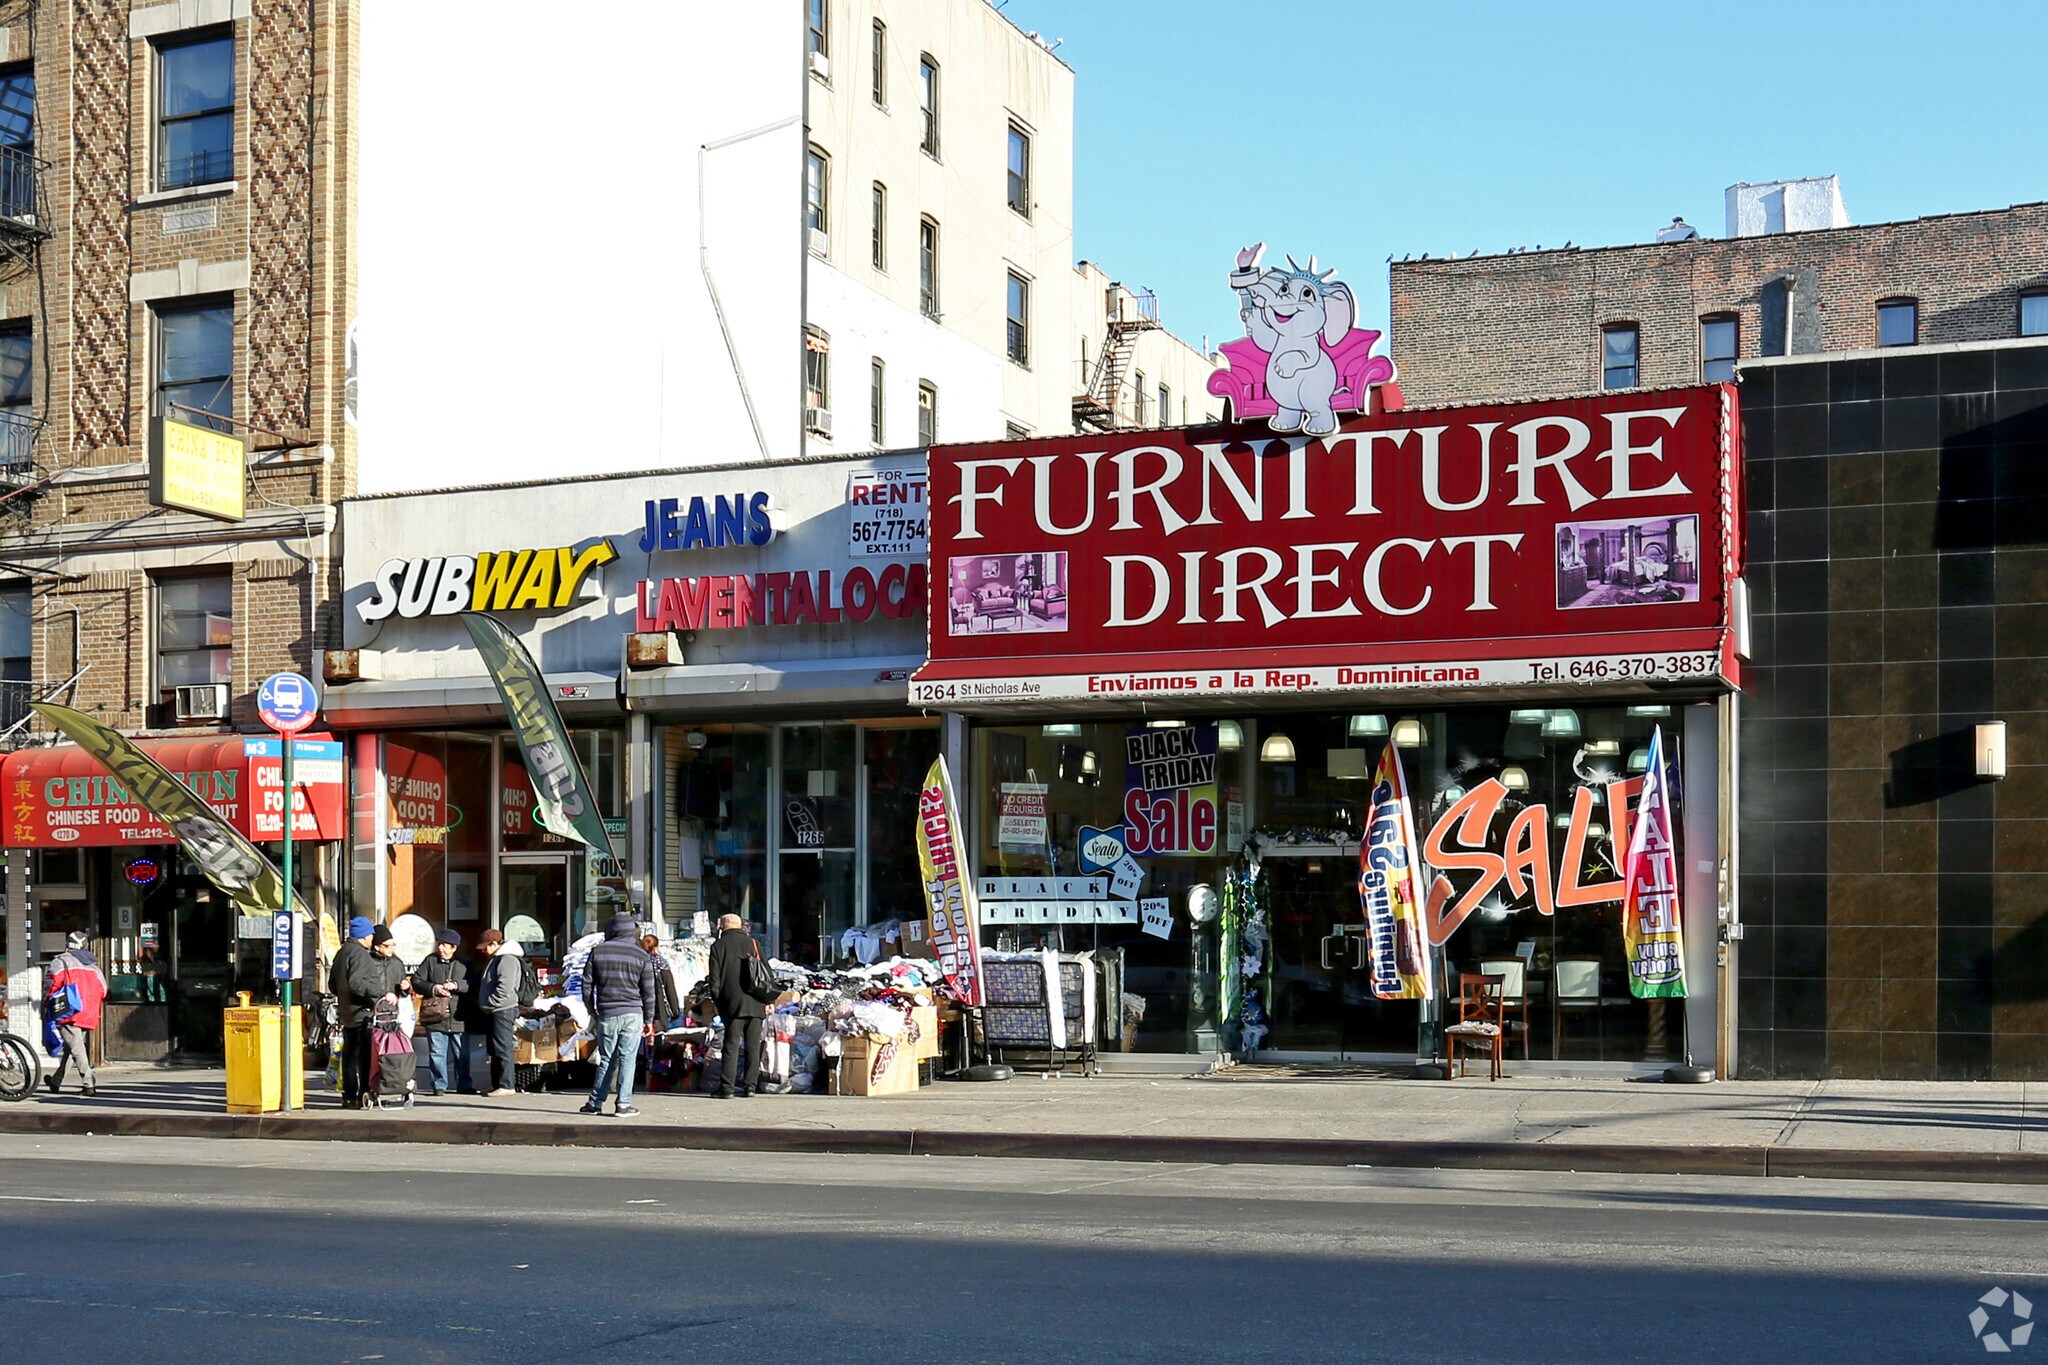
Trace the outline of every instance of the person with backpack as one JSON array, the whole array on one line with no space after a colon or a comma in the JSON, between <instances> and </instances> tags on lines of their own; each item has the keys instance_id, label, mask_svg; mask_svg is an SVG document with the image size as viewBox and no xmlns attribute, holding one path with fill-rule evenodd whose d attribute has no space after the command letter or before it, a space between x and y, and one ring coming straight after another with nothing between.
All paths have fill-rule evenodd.
<instances>
[{"instance_id":1,"label":"person with backpack","mask_svg":"<svg viewBox=\"0 0 2048 1365\"><path fill-rule=\"evenodd\" d=\"M487 958L477 996L487 1025L488 1049L491 1063L492 1087L484 1093L486 1098L502 1098L516 1095L516 1024L522 1007L530 1006L538 997L538 978L518 947L507 943L501 930L487 929L478 937L478 948Z\"/></svg>"},{"instance_id":2,"label":"person with backpack","mask_svg":"<svg viewBox=\"0 0 2048 1365\"><path fill-rule=\"evenodd\" d=\"M597 1076L589 1097L579 1113L600 1114L605 1094L617 1084L613 1116L637 1116L639 1112L631 1103L638 1049L643 1039L652 1038L656 1011L656 959L640 946L638 921L629 913L614 914L605 925L605 940L591 949L582 975L582 998L598 1037Z\"/></svg>"},{"instance_id":3,"label":"person with backpack","mask_svg":"<svg viewBox=\"0 0 2048 1365\"><path fill-rule=\"evenodd\" d=\"M68 934L66 950L52 958L48 966L49 1017L56 1026L63 1047L55 1069L45 1082L52 1095L59 1092L65 1072L75 1061L85 1096L96 1097L96 1078L89 1059L92 1037L99 1027L107 982L88 946L89 936L80 930Z\"/></svg>"},{"instance_id":4,"label":"person with backpack","mask_svg":"<svg viewBox=\"0 0 2048 1365\"><path fill-rule=\"evenodd\" d=\"M760 1086L762 1038L767 1000L773 996L773 984L760 955L759 945L746 933L739 915L726 913L719 920L720 933L709 955L707 982L724 1024L720 1088L712 1092L715 1098L747 1097ZM747 1063L744 1078L739 1075L739 1064L742 1045Z\"/></svg>"}]
</instances>

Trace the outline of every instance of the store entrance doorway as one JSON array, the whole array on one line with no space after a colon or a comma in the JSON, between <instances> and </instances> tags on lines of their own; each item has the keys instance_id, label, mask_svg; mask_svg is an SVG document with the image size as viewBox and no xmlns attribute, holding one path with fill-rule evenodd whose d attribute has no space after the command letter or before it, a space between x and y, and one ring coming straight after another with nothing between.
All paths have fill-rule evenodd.
<instances>
[{"instance_id":1,"label":"store entrance doorway","mask_svg":"<svg viewBox=\"0 0 2048 1365\"><path fill-rule=\"evenodd\" d=\"M524 954L535 960L537 969L558 964L580 926L570 924L573 907L570 899L571 857L563 854L537 854L533 855L505 855L501 861L499 900L500 927L508 940L519 943Z\"/></svg>"},{"instance_id":2,"label":"store entrance doorway","mask_svg":"<svg viewBox=\"0 0 2048 1365\"><path fill-rule=\"evenodd\" d=\"M1284 849L1267 849L1263 869L1268 882L1271 940L1261 987L1272 1026L1259 1055L1270 1060L1412 1061L1415 1055L1421 1001L1381 1001L1370 990L1356 852L1295 853Z\"/></svg>"}]
</instances>

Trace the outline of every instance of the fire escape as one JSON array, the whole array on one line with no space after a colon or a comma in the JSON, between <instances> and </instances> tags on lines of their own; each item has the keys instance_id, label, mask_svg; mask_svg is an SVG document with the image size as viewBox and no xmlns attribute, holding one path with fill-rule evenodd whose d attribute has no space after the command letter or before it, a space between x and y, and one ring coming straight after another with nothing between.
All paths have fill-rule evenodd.
<instances>
[{"instance_id":1,"label":"fire escape","mask_svg":"<svg viewBox=\"0 0 2048 1365\"><path fill-rule=\"evenodd\" d=\"M47 163L33 154L34 96L32 77L0 78L0 283L36 274L42 269L41 247L54 234L45 192ZM33 360L38 339L29 327L0 327L0 538L25 527L30 505L42 485L36 465L37 443L47 423L36 411ZM0 661L0 749L13 749L28 740L33 714L27 707L39 692L31 671L38 662L29 644L34 635L18 621L5 622L7 645ZM24 588L10 588L2 610L34 617L33 596ZM48 573L0 561L0 575ZM44 332L41 344L48 345L47 316L38 316L35 326Z\"/></svg>"},{"instance_id":2,"label":"fire escape","mask_svg":"<svg viewBox=\"0 0 2048 1365\"><path fill-rule=\"evenodd\" d=\"M1126 375L1140 333L1160 328L1156 296L1150 291L1134 292L1114 282L1106 290L1106 329L1102 352L1091 365L1083 358L1080 388L1072 404L1076 431L1111 431L1123 427L1144 425L1144 394L1125 394Z\"/></svg>"}]
</instances>

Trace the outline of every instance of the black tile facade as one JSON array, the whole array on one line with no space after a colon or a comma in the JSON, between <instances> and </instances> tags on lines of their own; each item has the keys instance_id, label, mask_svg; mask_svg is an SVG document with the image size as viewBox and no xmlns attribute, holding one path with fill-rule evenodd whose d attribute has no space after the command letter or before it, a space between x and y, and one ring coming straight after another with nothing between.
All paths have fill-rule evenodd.
<instances>
[{"instance_id":1,"label":"black tile facade","mask_svg":"<svg viewBox=\"0 0 2048 1365\"><path fill-rule=\"evenodd\" d=\"M2048 1078L2048 632L2048 344L1789 361L1749 369L1742 378L1753 653L1743 695L1740 894L1745 924L1737 980L1738 1074L1757 1077ZM2007 722L2009 776L1996 783L1975 777L1972 736L1979 721Z\"/></svg>"}]
</instances>

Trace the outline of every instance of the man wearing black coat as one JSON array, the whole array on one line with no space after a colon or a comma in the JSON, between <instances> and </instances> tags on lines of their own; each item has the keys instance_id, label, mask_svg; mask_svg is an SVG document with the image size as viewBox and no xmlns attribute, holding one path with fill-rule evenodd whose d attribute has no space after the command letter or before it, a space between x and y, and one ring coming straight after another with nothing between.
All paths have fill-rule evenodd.
<instances>
[{"instance_id":1,"label":"man wearing black coat","mask_svg":"<svg viewBox=\"0 0 2048 1365\"><path fill-rule=\"evenodd\" d=\"M721 932L709 956L708 981L725 1027L721 1073L721 1088L713 1093L718 1098L747 1097L759 1086L762 1037L766 1008L764 1002L747 995L742 986L744 960L759 953L758 945L746 932L738 915L726 914L719 921ZM747 1058L744 1081L736 1086L742 1044Z\"/></svg>"},{"instance_id":2,"label":"man wearing black coat","mask_svg":"<svg viewBox=\"0 0 2048 1365\"><path fill-rule=\"evenodd\" d=\"M342 1028L340 1077L343 1109L359 1108L369 1087L370 1061L370 1010L374 1002L357 1002L351 991L351 979L361 959L367 958L374 927L367 917L355 916L349 921L347 941L343 943L329 967L329 987L336 999L338 1021Z\"/></svg>"},{"instance_id":3,"label":"man wearing black coat","mask_svg":"<svg viewBox=\"0 0 2048 1365\"><path fill-rule=\"evenodd\" d=\"M434 999L446 1000L444 1016L421 1026L427 1037L429 1049L430 1096L439 1097L451 1090L472 1093L468 1039L473 1013L474 994L469 964L457 955L461 942L458 932L445 928L438 933L435 948L412 973L416 992L420 995L423 1015Z\"/></svg>"},{"instance_id":4,"label":"man wearing black coat","mask_svg":"<svg viewBox=\"0 0 2048 1365\"><path fill-rule=\"evenodd\" d=\"M362 1058L363 1072L355 1106L349 1106L345 1089L344 1107L374 1107L377 1096L369 1085L368 1072L373 1014L378 1003L397 994L408 975L404 963L396 955L396 943L388 925L376 925L371 933L367 952L353 957L345 968L342 996L345 1035L351 1049L348 1056Z\"/></svg>"}]
</instances>

